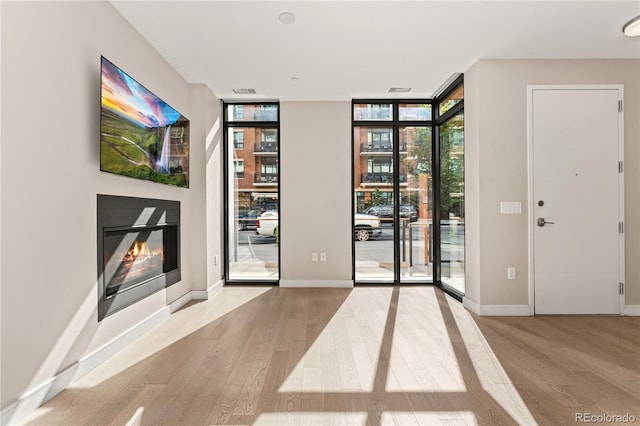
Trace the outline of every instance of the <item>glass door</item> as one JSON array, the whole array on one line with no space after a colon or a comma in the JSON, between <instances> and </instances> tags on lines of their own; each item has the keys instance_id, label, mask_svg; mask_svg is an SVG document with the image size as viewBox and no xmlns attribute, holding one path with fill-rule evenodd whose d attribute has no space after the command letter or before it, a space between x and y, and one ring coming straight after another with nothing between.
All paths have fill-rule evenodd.
<instances>
[{"instance_id":1,"label":"glass door","mask_svg":"<svg viewBox=\"0 0 640 426\"><path fill-rule=\"evenodd\" d=\"M400 139L400 195L399 216L400 230L400 276L401 282L413 283L418 282L433 282L433 191L432 166L432 128L428 126L401 126L399 131Z\"/></svg>"},{"instance_id":2,"label":"glass door","mask_svg":"<svg viewBox=\"0 0 640 426\"><path fill-rule=\"evenodd\" d=\"M464 294L464 134L462 77L461 76L435 100L369 100L353 101L353 133L354 278L356 283L386 283L401 284L436 283L452 293Z\"/></svg>"},{"instance_id":3,"label":"glass door","mask_svg":"<svg viewBox=\"0 0 640 426\"><path fill-rule=\"evenodd\" d=\"M432 198L433 184L431 177L433 135L431 123L431 103L393 101L386 103L353 103L354 129L353 133L354 187L354 233L355 281L363 283L433 282L432 236L433 232Z\"/></svg>"},{"instance_id":4,"label":"glass door","mask_svg":"<svg viewBox=\"0 0 640 426\"><path fill-rule=\"evenodd\" d=\"M236 103L225 104L226 200L226 282L276 282L279 278L279 137L278 120L278 103Z\"/></svg>"},{"instance_id":5,"label":"glass door","mask_svg":"<svg viewBox=\"0 0 640 426\"><path fill-rule=\"evenodd\" d=\"M394 127L387 125L369 125L365 123L354 127L353 141L354 145L354 174L355 210L354 214L355 276L356 281L379 283L393 283L395 279L395 248L394 207L395 203L394 190ZM391 105L376 105L376 109L367 104L359 117L364 121L382 121L391 117Z\"/></svg>"},{"instance_id":6,"label":"glass door","mask_svg":"<svg viewBox=\"0 0 640 426\"><path fill-rule=\"evenodd\" d=\"M440 127L440 211L441 247L441 280L463 294L465 290L465 222L464 205L465 201L464 178L464 124L463 113L459 112L453 116Z\"/></svg>"}]
</instances>

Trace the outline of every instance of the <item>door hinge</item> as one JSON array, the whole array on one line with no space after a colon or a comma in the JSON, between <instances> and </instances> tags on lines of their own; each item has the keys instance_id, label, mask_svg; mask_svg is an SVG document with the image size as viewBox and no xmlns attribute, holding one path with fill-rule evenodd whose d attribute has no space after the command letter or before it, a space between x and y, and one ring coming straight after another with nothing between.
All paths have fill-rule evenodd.
<instances>
[{"instance_id":1,"label":"door hinge","mask_svg":"<svg viewBox=\"0 0 640 426\"><path fill-rule=\"evenodd\" d=\"M618 166L619 173L623 173L624 170L623 161L619 161Z\"/></svg>"},{"instance_id":2,"label":"door hinge","mask_svg":"<svg viewBox=\"0 0 640 426\"><path fill-rule=\"evenodd\" d=\"M623 222L619 222L619 233L622 234L623 234L624 230L624 227Z\"/></svg>"},{"instance_id":3,"label":"door hinge","mask_svg":"<svg viewBox=\"0 0 640 426\"><path fill-rule=\"evenodd\" d=\"M622 112L623 110L623 102L624 101L620 100L618 102L618 112Z\"/></svg>"},{"instance_id":4,"label":"door hinge","mask_svg":"<svg viewBox=\"0 0 640 426\"><path fill-rule=\"evenodd\" d=\"M619 285L619 294L622 295L624 294L624 283L620 282Z\"/></svg>"}]
</instances>

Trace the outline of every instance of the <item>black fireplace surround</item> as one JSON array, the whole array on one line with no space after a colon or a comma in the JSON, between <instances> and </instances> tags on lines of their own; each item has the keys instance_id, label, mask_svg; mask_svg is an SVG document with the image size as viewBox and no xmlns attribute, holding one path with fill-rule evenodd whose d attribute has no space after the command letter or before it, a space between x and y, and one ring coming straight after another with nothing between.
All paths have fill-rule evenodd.
<instances>
[{"instance_id":1,"label":"black fireplace surround","mask_svg":"<svg viewBox=\"0 0 640 426\"><path fill-rule=\"evenodd\" d=\"M97 249L98 321L160 290L180 281L180 202L174 201L97 194Z\"/></svg>"}]
</instances>

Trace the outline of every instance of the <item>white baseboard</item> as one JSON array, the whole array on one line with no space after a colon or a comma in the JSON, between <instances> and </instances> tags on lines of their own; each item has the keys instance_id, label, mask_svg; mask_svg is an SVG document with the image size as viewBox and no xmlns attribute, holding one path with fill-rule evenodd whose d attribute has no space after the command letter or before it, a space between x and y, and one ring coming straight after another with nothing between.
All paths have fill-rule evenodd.
<instances>
[{"instance_id":1,"label":"white baseboard","mask_svg":"<svg viewBox=\"0 0 640 426\"><path fill-rule=\"evenodd\" d=\"M221 280L217 282L207 290L188 292L126 331L47 381L24 395L18 400L0 412L0 425L10 425L17 424L42 405L73 383L157 325L191 300L209 299L221 291L225 282Z\"/></svg>"},{"instance_id":2,"label":"white baseboard","mask_svg":"<svg viewBox=\"0 0 640 426\"><path fill-rule=\"evenodd\" d=\"M207 299L211 299L214 296L222 291L222 287L224 287L224 280L221 280L216 283L207 289Z\"/></svg>"},{"instance_id":3,"label":"white baseboard","mask_svg":"<svg viewBox=\"0 0 640 426\"><path fill-rule=\"evenodd\" d=\"M185 294L169 304L170 312L173 313L192 300L207 300L211 298L221 291L225 282L221 280L212 285L208 290L193 290Z\"/></svg>"},{"instance_id":4,"label":"white baseboard","mask_svg":"<svg viewBox=\"0 0 640 426\"><path fill-rule=\"evenodd\" d=\"M480 305L477 303L465 297L463 297L463 307L468 310L477 315L480 315Z\"/></svg>"},{"instance_id":5,"label":"white baseboard","mask_svg":"<svg viewBox=\"0 0 640 426\"><path fill-rule=\"evenodd\" d=\"M468 310L480 316L530 316L529 307L528 305L480 305L466 298L463 298L463 306ZM640 316L640 305L626 305L624 308L623 315L628 316Z\"/></svg>"},{"instance_id":6,"label":"white baseboard","mask_svg":"<svg viewBox=\"0 0 640 426\"><path fill-rule=\"evenodd\" d=\"M280 280L279 287L284 288L353 288L354 286L353 280Z\"/></svg>"},{"instance_id":7,"label":"white baseboard","mask_svg":"<svg viewBox=\"0 0 640 426\"><path fill-rule=\"evenodd\" d=\"M186 293L182 296L175 300L169 304L170 313L172 314L178 310L186 304L192 300L193 300L192 291Z\"/></svg>"},{"instance_id":8,"label":"white baseboard","mask_svg":"<svg viewBox=\"0 0 640 426\"><path fill-rule=\"evenodd\" d=\"M0 424L5 425L16 424L67 387L92 370L165 319L170 315L170 307L166 306L126 331L47 381L26 393L20 399L4 409L0 414Z\"/></svg>"},{"instance_id":9,"label":"white baseboard","mask_svg":"<svg viewBox=\"0 0 640 426\"><path fill-rule=\"evenodd\" d=\"M221 280L214 284L206 290L195 290L191 292L193 300L207 300L211 298L221 291L225 281Z\"/></svg>"},{"instance_id":10,"label":"white baseboard","mask_svg":"<svg viewBox=\"0 0 640 426\"><path fill-rule=\"evenodd\" d=\"M529 305L482 305L463 297L463 306L470 311L481 316L530 316L530 310Z\"/></svg>"},{"instance_id":11,"label":"white baseboard","mask_svg":"<svg viewBox=\"0 0 640 426\"><path fill-rule=\"evenodd\" d=\"M625 305L624 310L624 315L629 316L640 316L640 305Z\"/></svg>"},{"instance_id":12,"label":"white baseboard","mask_svg":"<svg viewBox=\"0 0 640 426\"><path fill-rule=\"evenodd\" d=\"M210 287L208 289L208 297L211 298L220 292L221 292L224 286L224 280L220 280L214 284Z\"/></svg>"}]
</instances>

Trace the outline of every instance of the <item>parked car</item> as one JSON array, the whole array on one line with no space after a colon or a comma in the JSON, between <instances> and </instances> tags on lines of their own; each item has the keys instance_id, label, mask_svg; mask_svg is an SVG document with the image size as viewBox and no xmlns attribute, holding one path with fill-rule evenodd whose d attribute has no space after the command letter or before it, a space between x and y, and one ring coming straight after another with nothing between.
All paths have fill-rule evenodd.
<instances>
[{"instance_id":1,"label":"parked car","mask_svg":"<svg viewBox=\"0 0 640 426\"><path fill-rule=\"evenodd\" d=\"M381 235L382 231L379 217L372 215L360 213L356 213L354 216L354 238L359 241L365 241L379 237Z\"/></svg>"},{"instance_id":2,"label":"parked car","mask_svg":"<svg viewBox=\"0 0 640 426\"><path fill-rule=\"evenodd\" d=\"M383 222L393 222L394 218L394 207L391 205L379 205L370 207L363 212L366 214L370 214L378 217ZM418 220L418 212L416 208L411 205L407 204L401 204L400 207L400 219L409 219L410 222L414 222Z\"/></svg>"},{"instance_id":3,"label":"parked car","mask_svg":"<svg viewBox=\"0 0 640 426\"><path fill-rule=\"evenodd\" d=\"M236 225L238 230L241 231L248 229L256 229L256 224L257 218L262 212L261 210L253 209L248 211L244 214L238 215L236 218Z\"/></svg>"},{"instance_id":4,"label":"parked car","mask_svg":"<svg viewBox=\"0 0 640 426\"><path fill-rule=\"evenodd\" d=\"M278 211L270 210L263 213L257 217L256 222L256 234L263 236L271 237L276 235L276 231L278 224Z\"/></svg>"},{"instance_id":5,"label":"parked car","mask_svg":"<svg viewBox=\"0 0 640 426\"><path fill-rule=\"evenodd\" d=\"M381 235L382 231L379 218L375 216L366 214L356 213L354 216L354 238L359 241L365 241L379 237ZM275 236L278 225L278 211L266 211L258 217L256 222L257 226L256 231L258 235L270 237Z\"/></svg>"},{"instance_id":6,"label":"parked car","mask_svg":"<svg viewBox=\"0 0 640 426\"><path fill-rule=\"evenodd\" d=\"M411 205L406 205L402 204L404 205L400 205L400 218L408 218L410 222L416 222L418 219L418 212L416 208Z\"/></svg>"},{"instance_id":7,"label":"parked car","mask_svg":"<svg viewBox=\"0 0 640 426\"><path fill-rule=\"evenodd\" d=\"M363 213L365 214L372 215L378 217L381 221L386 222L393 222L393 207L388 205L379 205L377 206L373 206L366 209Z\"/></svg>"}]
</instances>

